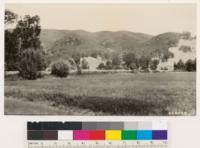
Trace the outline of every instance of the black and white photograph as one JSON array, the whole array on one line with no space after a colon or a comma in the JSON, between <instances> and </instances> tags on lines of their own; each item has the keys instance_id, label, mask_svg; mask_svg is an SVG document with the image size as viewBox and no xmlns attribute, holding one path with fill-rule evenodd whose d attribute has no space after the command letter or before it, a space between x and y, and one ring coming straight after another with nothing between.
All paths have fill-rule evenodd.
<instances>
[{"instance_id":1,"label":"black and white photograph","mask_svg":"<svg viewBox=\"0 0 200 148\"><path fill-rule=\"evenodd\" d=\"M4 32L5 36L4 53L4 115L58 115L81 116L196 116L196 29L197 25L196 10L196 4L171 3L119 4L95 4L47 3L15 3L5 5Z\"/></svg>"}]
</instances>

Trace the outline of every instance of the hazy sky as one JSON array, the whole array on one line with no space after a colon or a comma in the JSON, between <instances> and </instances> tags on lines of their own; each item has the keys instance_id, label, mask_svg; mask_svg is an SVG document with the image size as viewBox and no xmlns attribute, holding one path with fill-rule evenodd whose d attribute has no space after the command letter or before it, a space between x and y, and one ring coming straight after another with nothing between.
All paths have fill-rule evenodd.
<instances>
[{"instance_id":1,"label":"hazy sky","mask_svg":"<svg viewBox=\"0 0 200 148\"><path fill-rule=\"evenodd\" d=\"M196 4L7 4L6 8L20 15L30 14L31 15L39 15L41 19L41 24L42 28L60 29L64 29L71 30L81 29L94 32L104 30L114 31L121 30L128 30L130 31L148 33L154 35L165 32L174 32L191 31L192 33L196 33Z\"/></svg>"}]
</instances>

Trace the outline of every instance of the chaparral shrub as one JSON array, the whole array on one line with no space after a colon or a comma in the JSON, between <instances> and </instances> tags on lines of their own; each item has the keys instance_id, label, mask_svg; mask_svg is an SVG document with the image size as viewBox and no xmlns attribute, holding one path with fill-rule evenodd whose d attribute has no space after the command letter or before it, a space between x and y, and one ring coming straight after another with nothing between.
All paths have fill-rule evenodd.
<instances>
[{"instance_id":1,"label":"chaparral shrub","mask_svg":"<svg viewBox=\"0 0 200 148\"><path fill-rule=\"evenodd\" d=\"M55 62L52 66L51 74L55 76L62 77L67 77L69 73L69 63L67 61L63 60L58 60L60 61Z\"/></svg>"},{"instance_id":2,"label":"chaparral shrub","mask_svg":"<svg viewBox=\"0 0 200 148\"><path fill-rule=\"evenodd\" d=\"M105 64L104 63L100 63L97 68L98 69L103 70L101 69L105 69Z\"/></svg>"}]
</instances>

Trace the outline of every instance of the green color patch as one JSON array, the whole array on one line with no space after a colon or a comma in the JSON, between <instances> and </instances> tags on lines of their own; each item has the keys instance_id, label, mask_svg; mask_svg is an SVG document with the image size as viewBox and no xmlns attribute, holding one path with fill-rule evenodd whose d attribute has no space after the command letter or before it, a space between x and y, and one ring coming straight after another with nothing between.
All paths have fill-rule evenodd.
<instances>
[{"instance_id":1,"label":"green color patch","mask_svg":"<svg viewBox=\"0 0 200 148\"><path fill-rule=\"evenodd\" d=\"M136 140L137 138L137 131L135 130L123 130L122 133L122 140Z\"/></svg>"}]
</instances>

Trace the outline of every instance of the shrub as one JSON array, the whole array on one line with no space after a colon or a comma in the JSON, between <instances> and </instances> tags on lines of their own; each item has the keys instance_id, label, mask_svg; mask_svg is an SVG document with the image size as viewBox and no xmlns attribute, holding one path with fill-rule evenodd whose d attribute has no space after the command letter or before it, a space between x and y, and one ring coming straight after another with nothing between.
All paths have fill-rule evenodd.
<instances>
[{"instance_id":1,"label":"shrub","mask_svg":"<svg viewBox=\"0 0 200 148\"><path fill-rule=\"evenodd\" d=\"M120 67L121 61L118 55L114 55L112 59L112 65L113 69L119 69Z\"/></svg>"},{"instance_id":2,"label":"shrub","mask_svg":"<svg viewBox=\"0 0 200 148\"><path fill-rule=\"evenodd\" d=\"M100 63L97 68L98 69L103 70L101 69L105 69L105 67L104 63Z\"/></svg>"},{"instance_id":3,"label":"shrub","mask_svg":"<svg viewBox=\"0 0 200 148\"><path fill-rule=\"evenodd\" d=\"M166 67L164 67L164 70L168 70L168 68Z\"/></svg>"},{"instance_id":4,"label":"shrub","mask_svg":"<svg viewBox=\"0 0 200 148\"><path fill-rule=\"evenodd\" d=\"M179 49L179 50L185 52L183 53L190 52L192 51L190 46L188 46L182 45Z\"/></svg>"},{"instance_id":5,"label":"shrub","mask_svg":"<svg viewBox=\"0 0 200 148\"><path fill-rule=\"evenodd\" d=\"M132 70L137 69L137 67L136 63L131 63L129 66L130 69Z\"/></svg>"},{"instance_id":6,"label":"shrub","mask_svg":"<svg viewBox=\"0 0 200 148\"><path fill-rule=\"evenodd\" d=\"M63 60L60 60L56 62L52 65L52 69L51 74L55 76L62 77L66 77L69 73L69 63L68 62Z\"/></svg>"},{"instance_id":7,"label":"shrub","mask_svg":"<svg viewBox=\"0 0 200 148\"><path fill-rule=\"evenodd\" d=\"M196 60L194 60L194 61L190 59L186 61L185 66L186 71L196 71Z\"/></svg>"},{"instance_id":8,"label":"shrub","mask_svg":"<svg viewBox=\"0 0 200 148\"><path fill-rule=\"evenodd\" d=\"M75 63L76 63L77 73L77 74L81 74L82 73L80 65L81 54L79 53L75 53L77 54L73 54L72 57Z\"/></svg>"},{"instance_id":9,"label":"shrub","mask_svg":"<svg viewBox=\"0 0 200 148\"><path fill-rule=\"evenodd\" d=\"M149 57L142 56L139 60L139 64L142 70L148 69L150 61Z\"/></svg>"},{"instance_id":10,"label":"shrub","mask_svg":"<svg viewBox=\"0 0 200 148\"><path fill-rule=\"evenodd\" d=\"M183 39L187 40L191 38L191 33L187 31L184 31L181 35L182 39Z\"/></svg>"},{"instance_id":11,"label":"shrub","mask_svg":"<svg viewBox=\"0 0 200 148\"><path fill-rule=\"evenodd\" d=\"M125 62L125 66L129 69L135 69L139 67L137 59L134 53L130 52L126 53L123 55L123 61Z\"/></svg>"},{"instance_id":12,"label":"shrub","mask_svg":"<svg viewBox=\"0 0 200 148\"><path fill-rule=\"evenodd\" d=\"M98 57L98 53L95 52L91 54L91 57L96 58Z\"/></svg>"},{"instance_id":13,"label":"shrub","mask_svg":"<svg viewBox=\"0 0 200 148\"><path fill-rule=\"evenodd\" d=\"M26 79L33 80L37 78L38 66L39 62L38 55L37 51L31 48L30 48L26 50L22 52L22 53L19 65L19 75Z\"/></svg>"},{"instance_id":14,"label":"shrub","mask_svg":"<svg viewBox=\"0 0 200 148\"><path fill-rule=\"evenodd\" d=\"M87 60L85 59L84 58L81 62L81 65L82 69L89 69L89 64Z\"/></svg>"},{"instance_id":15,"label":"shrub","mask_svg":"<svg viewBox=\"0 0 200 148\"><path fill-rule=\"evenodd\" d=\"M112 62L111 61L107 61L105 67L105 69L109 70L112 69Z\"/></svg>"},{"instance_id":16,"label":"shrub","mask_svg":"<svg viewBox=\"0 0 200 148\"><path fill-rule=\"evenodd\" d=\"M176 62L174 65L174 69L177 70L185 70L185 66L184 62L180 59L177 64Z\"/></svg>"},{"instance_id":17,"label":"shrub","mask_svg":"<svg viewBox=\"0 0 200 148\"><path fill-rule=\"evenodd\" d=\"M150 67L152 70L156 70L159 63L159 60L155 59L150 62Z\"/></svg>"}]
</instances>

